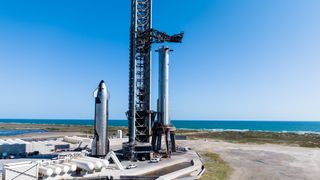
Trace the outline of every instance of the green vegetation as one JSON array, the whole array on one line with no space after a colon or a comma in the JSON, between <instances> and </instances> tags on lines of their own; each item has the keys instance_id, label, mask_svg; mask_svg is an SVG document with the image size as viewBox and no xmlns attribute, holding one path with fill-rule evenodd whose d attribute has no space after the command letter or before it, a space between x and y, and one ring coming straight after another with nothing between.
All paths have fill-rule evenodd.
<instances>
[{"instance_id":1,"label":"green vegetation","mask_svg":"<svg viewBox=\"0 0 320 180\"><path fill-rule=\"evenodd\" d=\"M82 132L82 133L90 135L93 134L93 126L77 125L62 125L42 124L24 124L6 123L0 123L0 129L41 129L46 130L50 132ZM109 127L109 134L112 135L116 135L116 131L119 129L123 130L123 134L126 134L127 132L127 128L125 127L116 127L113 126Z\"/></svg>"},{"instance_id":2,"label":"green vegetation","mask_svg":"<svg viewBox=\"0 0 320 180\"><path fill-rule=\"evenodd\" d=\"M210 131L182 130L178 130L176 134L182 135L186 135L188 139L209 139L220 140L229 142L244 143L256 143L261 144L265 143L278 144L282 144L298 146L305 147L315 147L320 148L320 134L306 134L284 133L263 132L247 131L243 132L229 131L216 132ZM89 135L93 134L93 126L77 125L61 125L39 124L24 124L4 123L0 123L0 129L41 129L46 130L52 132L81 132ZM116 135L116 130L121 129L124 135L128 133L127 127L121 127L109 126L109 135Z\"/></svg>"},{"instance_id":3,"label":"green vegetation","mask_svg":"<svg viewBox=\"0 0 320 180\"><path fill-rule=\"evenodd\" d=\"M200 179L203 180L227 180L230 175L232 170L230 166L224 161L216 154L211 152L202 152L201 155L204 161L204 165L206 169L205 173L204 173Z\"/></svg>"},{"instance_id":4,"label":"green vegetation","mask_svg":"<svg viewBox=\"0 0 320 180\"><path fill-rule=\"evenodd\" d=\"M182 135L186 135L190 139L212 139L238 143L256 143L261 144L265 143L278 144L282 144L298 146L305 147L315 147L320 148L320 134L307 134L285 133L262 132L248 131L243 132L229 131L218 132L204 131L178 131L178 134Z\"/></svg>"}]
</instances>

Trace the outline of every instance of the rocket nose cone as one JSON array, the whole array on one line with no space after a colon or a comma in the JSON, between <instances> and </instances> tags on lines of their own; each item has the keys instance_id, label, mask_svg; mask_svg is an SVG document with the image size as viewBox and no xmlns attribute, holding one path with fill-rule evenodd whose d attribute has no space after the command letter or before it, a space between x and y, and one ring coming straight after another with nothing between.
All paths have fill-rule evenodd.
<instances>
[{"instance_id":1,"label":"rocket nose cone","mask_svg":"<svg viewBox=\"0 0 320 180\"><path fill-rule=\"evenodd\" d=\"M103 92L107 93L107 88L103 80L101 80L98 86L95 90L93 94L94 97L96 98L97 97L99 92Z\"/></svg>"},{"instance_id":2,"label":"rocket nose cone","mask_svg":"<svg viewBox=\"0 0 320 180\"><path fill-rule=\"evenodd\" d=\"M106 89L106 86L103 80L101 80L98 87L100 88L98 89L102 89L100 90L105 89Z\"/></svg>"},{"instance_id":3,"label":"rocket nose cone","mask_svg":"<svg viewBox=\"0 0 320 180\"><path fill-rule=\"evenodd\" d=\"M98 90L101 91L108 93L107 92L107 87L103 80L101 80L100 84L99 82Z\"/></svg>"},{"instance_id":4,"label":"rocket nose cone","mask_svg":"<svg viewBox=\"0 0 320 180\"><path fill-rule=\"evenodd\" d=\"M103 86L104 82L102 79L99 84L99 87Z\"/></svg>"}]
</instances>

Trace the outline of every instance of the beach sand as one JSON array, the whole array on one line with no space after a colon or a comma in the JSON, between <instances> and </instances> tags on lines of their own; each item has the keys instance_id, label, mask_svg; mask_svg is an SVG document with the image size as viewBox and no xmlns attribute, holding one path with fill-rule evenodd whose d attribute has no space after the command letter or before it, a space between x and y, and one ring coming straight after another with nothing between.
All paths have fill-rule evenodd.
<instances>
[{"instance_id":1,"label":"beach sand","mask_svg":"<svg viewBox=\"0 0 320 180\"><path fill-rule=\"evenodd\" d=\"M283 180L299 180L303 179L310 180L318 180L320 177L320 148L314 148L296 147L283 145L267 144L245 144L231 143L220 141L208 140L201 139L199 140L193 140L177 141L178 145L190 147L195 150L200 152L207 151L216 153L220 155L222 159L226 161L230 165L233 170L230 179L233 180Z\"/></svg>"}]
</instances>

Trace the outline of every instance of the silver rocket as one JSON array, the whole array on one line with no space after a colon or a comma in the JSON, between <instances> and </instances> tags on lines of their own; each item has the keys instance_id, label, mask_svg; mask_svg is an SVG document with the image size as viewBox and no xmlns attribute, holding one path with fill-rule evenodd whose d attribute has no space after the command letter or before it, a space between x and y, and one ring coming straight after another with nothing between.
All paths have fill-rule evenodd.
<instances>
[{"instance_id":1,"label":"silver rocket","mask_svg":"<svg viewBox=\"0 0 320 180\"><path fill-rule=\"evenodd\" d=\"M97 88L94 92L95 102L95 108L94 129L94 136L92 144L92 156L101 157L102 157L106 156L109 151L108 127L108 107L109 93L105 84L103 80L102 80Z\"/></svg>"},{"instance_id":2,"label":"silver rocket","mask_svg":"<svg viewBox=\"0 0 320 180\"><path fill-rule=\"evenodd\" d=\"M158 88L159 86L158 95L158 120L162 125L167 126L171 125L171 123L169 115L169 58L170 48L165 46L161 46L158 50L159 54L159 83Z\"/></svg>"}]
</instances>

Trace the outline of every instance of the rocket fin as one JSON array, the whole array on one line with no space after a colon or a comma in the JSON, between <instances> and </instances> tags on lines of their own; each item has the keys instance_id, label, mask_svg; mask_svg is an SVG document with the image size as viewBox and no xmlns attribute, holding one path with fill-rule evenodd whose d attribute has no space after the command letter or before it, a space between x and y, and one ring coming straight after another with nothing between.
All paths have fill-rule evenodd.
<instances>
[{"instance_id":1,"label":"rocket fin","mask_svg":"<svg viewBox=\"0 0 320 180\"><path fill-rule=\"evenodd\" d=\"M93 97L96 98L98 94L98 89L100 88L96 88L94 92L93 93Z\"/></svg>"}]
</instances>

